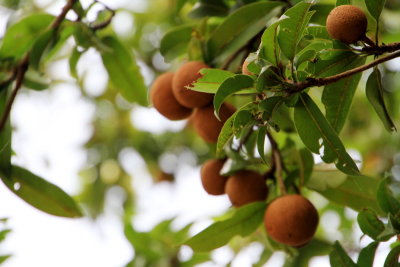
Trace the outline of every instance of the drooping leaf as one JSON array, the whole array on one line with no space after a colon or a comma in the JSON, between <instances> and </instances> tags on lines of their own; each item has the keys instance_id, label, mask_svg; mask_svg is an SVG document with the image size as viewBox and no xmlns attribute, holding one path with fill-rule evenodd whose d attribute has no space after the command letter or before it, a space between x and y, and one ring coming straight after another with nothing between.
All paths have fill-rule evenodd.
<instances>
[{"instance_id":1,"label":"drooping leaf","mask_svg":"<svg viewBox=\"0 0 400 267\"><path fill-rule=\"evenodd\" d=\"M338 134L340 133L346 121L355 92L358 86L359 82L361 78L361 73L349 77L341 80L332 84L325 86L322 97L322 101L325 107L326 117L328 121ZM366 57L358 57L344 68L343 71L354 68L360 66L365 63Z\"/></svg>"},{"instance_id":2,"label":"drooping leaf","mask_svg":"<svg viewBox=\"0 0 400 267\"><path fill-rule=\"evenodd\" d=\"M256 203L248 204L238 209L232 217L226 220L217 222L213 224L184 243L185 244L190 246L195 252L210 251L224 245L233 237L239 235L243 237L247 236L256 230L261 223L263 219L266 206L266 203L262 202L258 202Z\"/></svg>"},{"instance_id":3,"label":"drooping leaf","mask_svg":"<svg viewBox=\"0 0 400 267\"><path fill-rule=\"evenodd\" d=\"M104 65L109 74L111 81L125 99L129 101L137 103L144 106L147 106L147 88L144 82L143 76L141 75L139 67L137 66L135 58L132 52L126 48L124 46L119 40L111 36L107 36L101 40L111 51L101 51L100 50Z\"/></svg>"},{"instance_id":4,"label":"drooping leaf","mask_svg":"<svg viewBox=\"0 0 400 267\"><path fill-rule=\"evenodd\" d=\"M194 82L190 87L191 90L193 90L201 92L211 93L215 94L222 83L227 79L231 77L235 76L235 74L231 72L227 71L224 70L207 68L208 69L203 69L199 72L203 75L199 79Z\"/></svg>"},{"instance_id":5,"label":"drooping leaf","mask_svg":"<svg viewBox=\"0 0 400 267\"><path fill-rule=\"evenodd\" d=\"M17 60L21 59L25 54L31 48L35 41L40 35L50 25L54 18L54 16L47 14L34 14L25 18L8 28L2 41L2 44L0 48L0 58L13 58Z\"/></svg>"},{"instance_id":6,"label":"drooping leaf","mask_svg":"<svg viewBox=\"0 0 400 267\"><path fill-rule=\"evenodd\" d=\"M268 20L275 15L277 8L283 5L283 3L266 1L264 2L258 2L246 5L238 9L229 15L216 29L212 34L207 44L207 53L209 61L219 61L215 59L220 56L225 57L224 52L228 51L233 53L242 47L265 27Z\"/></svg>"},{"instance_id":7,"label":"drooping leaf","mask_svg":"<svg viewBox=\"0 0 400 267\"><path fill-rule=\"evenodd\" d=\"M400 247L400 245L398 245L391 249L391 250L386 258L385 262L383 267L398 267L399 265Z\"/></svg>"},{"instance_id":8,"label":"drooping leaf","mask_svg":"<svg viewBox=\"0 0 400 267\"><path fill-rule=\"evenodd\" d=\"M0 132L0 174L2 174L9 175L11 171L11 159L12 151L11 147L12 135L12 131L10 123L10 122L9 118L4 127ZM4 90L0 90L0 114L3 115L6 108L8 90L7 89L8 86L5 86Z\"/></svg>"},{"instance_id":9,"label":"drooping leaf","mask_svg":"<svg viewBox=\"0 0 400 267\"><path fill-rule=\"evenodd\" d=\"M33 45L31 50L30 57L30 61L29 59L30 64L34 69L39 70L40 62L43 54L49 44L52 40L54 36L54 29L49 29L40 34L39 36Z\"/></svg>"},{"instance_id":10,"label":"drooping leaf","mask_svg":"<svg viewBox=\"0 0 400 267\"><path fill-rule=\"evenodd\" d=\"M375 212L369 209L363 209L358 215L357 220L360 227L363 233L371 237L372 239L377 240L377 237L384 231L385 227L383 223L377 216Z\"/></svg>"},{"instance_id":11,"label":"drooping leaf","mask_svg":"<svg viewBox=\"0 0 400 267\"><path fill-rule=\"evenodd\" d=\"M384 99L383 94L384 89L383 88L381 74L378 68L375 68L373 72L370 75L367 81L366 88L366 96L386 128L390 132L396 131L396 128L392 120L386 107Z\"/></svg>"},{"instance_id":12,"label":"drooping leaf","mask_svg":"<svg viewBox=\"0 0 400 267\"><path fill-rule=\"evenodd\" d=\"M306 26L311 18L313 12L309 12L312 3L301 2L286 11L284 15L289 18L284 20L280 23L280 30L278 36L278 41L282 52L289 60L293 60L297 52L298 45L303 35L304 30Z\"/></svg>"},{"instance_id":13,"label":"drooping leaf","mask_svg":"<svg viewBox=\"0 0 400 267\"><path fill-rule=\"evenodd\" d=\"M276 67L278 67L278 65L280 58L280 50L277 37L279 23L280 24L284 19L276 22L267 28L264 32L261 41L261 48L259 56L267 61Z\"/></svg>"},{"instance_id":14,"label":"drooping leaf","mask_svg":"<svg viewBox=\"0 0 400 267\"><path fill-rule=\"evenodd\" d=\"M268 128L266 127L268 126L263 126L259 128L257 135L257 150L261 158L264 162L264 163L268 163L265 154L265 140Z\"/></svg>"},{"instance_id":15,"label":"drooping leaf","mask_svg":"<svg viewBox=\"0 0 400 267\"><path fill-rule=\"evenodd\" d=\"M333 246L333 249L329 256L331 267L358 267L348 255L338 241L337 240Z\"/></svg>"},{"instance_id":16,"label":"drooping leaf","mask_svg":"<svg viewBox=\"0 0 400 267\"><path fill-rule=\"evenodd\" d=\"M375 256L376 251L379 244L379 242L372 242L367 246L362 249L360 253L357 261L357 265L360 267L373 267Z\"/></svg>"},{"instance_id":17,"label":"drooping leaf","mask_svg":"<svg viewBox=\"0 0 400 267\"><path fill-rule=\"evenodd\" d=\"M19 197L34 207L49 214L57 216L74 218L83 216L79 208L73 199L61 189L55 185L38 176L23 168L16 166L12 166L11 172L11 176L6 176L2 175L1 179L9 189Z\"/></svg>"},{"instance_id":18,"label":"drooping leaf","mask_svg":"<svg viewBox=\"0 0 400 267\"><path fill-rule=\"evenodd\" d=\"M229 78L225 80L224 81L219 87L217 91L214 96L214 102L213 100L214 105L215 113L219 118L219 111L221 106L226 99L226 98L239 91L253 87L254 83L254 81L252 77L247 75L243 75L239 74Z\"/></svg>"},{"instance_id":19,"label":"drooping leaf","mask_svg":"<svg viewBox=\"0 0 400 267\"><path fill-rule=\"evenodd\" d=\"M160 43L160 53L164 56L166 61L168 62L172 60L186 51L188 45L192 37L193 25L184 25L172 29L165 34Z\"/></svg>"},{"instance_id":20,"label":"drooping leaf","mask_svg":"<svg viewBox=\"0 0 400 267\"><path fill-rule=\"evenodd\" d=\"M298 157L299 165L300 185L302 186L306 184L310 178L313 170L314 164L314 159L312 154L308 149L304 148L303 148L299 150L299 154Z\"/></svg>"},{"instance_id":21,"label":"drooping leaf","mask_svg":"<svg viewBox=\"0 0 400 267\"><path fill-rule=\"evenodd\" d=\"M344 146L334 130L317 106L306 93L301 94L298 102L295 108L294 119L297 130L301 139L308 149L317 154L321 154L321 157L325 162L330 163L334 162L337 168L343 172L350 175L359 175L359 171L357 166L353 160L346 151Z\"/></svg>"},{"instance_id":22,"label":"drooping leaf","mask_svg":"<svg viewBox=\"0 0 400 267\"><path fill-rule=\"evenodd\" d=\"M381 14L386 2L386 0L376 0L372 1L368 0L364 0L364 1L369 12L374 19L378 22Z\"/></svg>"},{"instance_id":23,"label":"drooping leaf","mask_svg":"<svg viewBox=\"0 0 400 267\"><path fill-rule=\"evenodd\" d=\"M380 182L377 192L377 200L380 207L384 212L393 214L394 215L398 214L400 211L400 201L395 198L387 183L387 179L385 179Z\"/></svg>"},{"instance_id":24,"label":"drooping leaf","mask_svg":"<svg viewBox=\"0 0 400 267\"><path fill-rule=\"evenodd\" d=\"M316 191L329 200L338 204L349 207L357 211L361 211L365 208L370 208L380 215L384 215L385 214L380 208L377 202L376 191L380 181L380 179L367 176L353 176L341 177L342 173L338 172L339 171L334 172L320 171L314 170L312 175L307 184L308 187ZM320 183L326 183L323 185Z\"/></svg>"}]
</instances>

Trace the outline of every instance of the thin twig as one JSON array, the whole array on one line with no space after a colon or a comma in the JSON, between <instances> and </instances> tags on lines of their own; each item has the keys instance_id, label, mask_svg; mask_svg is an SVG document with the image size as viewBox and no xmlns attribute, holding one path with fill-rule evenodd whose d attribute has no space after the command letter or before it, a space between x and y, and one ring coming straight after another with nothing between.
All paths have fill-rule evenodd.
<instances>
[{"instance_id":1,"label":"thin twig","mask_svg":"<svg viewBox=\"0 0 400 267\"><path fill-rule=\"evenodd\" d=\"M278 145L273 137L268 130L266 133L271 145L273 163L276 170L276 174L278 185L282 194L284 195L288 193L287 192L283 179L282 171L283 167L283 163L280 151Z\"/></svg>"},{"instance_id":2,"label":"thin twig","mask_svg":"<svg viewBox=\"0 0 400 267\"><path fill-rule=\"evenodd\" d=\"M112 21L112 20L116 13L114 9L113 9L101 2L96 0L95 2L100 4L104 6L104 8L110 12L111 14L107 20L103 22L96 25L94 25L90 27L93 31L96 31L104 28L108 26Z\"/></svg>"},{"instance_id":3,"label":"thin twig","mask_svg":"<svg viewBox=\"0 0 400 267\"><path fill-rule=\"evenodd\" d=\"M369 63L353 69L340 73L336 75L330 76L323 78L308 78L306 81L298 83L293 83L293 85L288 91L289 94L299 93L307 88L316 86L318 87L323 86L334 83L340 80L351 76L369 69L378 65L385 62L395 58L400 57L400 51L396 52L388 55L377 59Z\"/></svg>"}]
</instances>

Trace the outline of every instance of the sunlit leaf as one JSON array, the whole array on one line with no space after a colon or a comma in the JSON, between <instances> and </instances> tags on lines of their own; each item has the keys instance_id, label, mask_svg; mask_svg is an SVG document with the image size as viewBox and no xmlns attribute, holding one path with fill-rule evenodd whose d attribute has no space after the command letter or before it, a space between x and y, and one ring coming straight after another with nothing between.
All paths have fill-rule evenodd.
<instances>
[{"instance_id":1,"label":"sunlit leaf","mask_svg":"<svg viewBox=\"0 0 400 267\"><path fill-rule=\"evenodd\" d=\"M262 202L255 203L246 205L238 209L232 217L226 220L217 222L213 224L184 243L184 244L188 245L195 251L210 251L226 244L232 237L239 235L244 237L254 232L261 223L265 214L266 203Z\"/></svg>"},{"instance_id":2,"label":"sunlit leaf","mask_svg":"<svg viewBox=\"0 0 400 267\"><path fill-rule=\"evenodd\" d=\"M289 18L284 20L280 23L280 30L278 36L278 41L282 52L289 60L293 60L297 52L298 45L303 35L304 30L310 19L313 13L314 12L309 12L312 3L301 2L286 11L284 15Z\"/></svg>"},{"instance_id":3,"label":"sunlit leaf","mask_svg":"<svg viewBox=\"0 0 400 267\"><path fill-rule=\"evenodd\" d=\"M338 241L337 240L333 246L333 250L329 256L331 267L358 267L352 260L345 251Z\"/></svg>"},{"instance_id":4,"label":"sunlit leaf","mask_svg":"<svg viewBox=\"0 0 400 267\"><path fill-rule=\"evenodd\" d=\"M231 72L223 70L217 69L205 68L199 72L203 75L193 83L190 88L192 90L209 93L211 93L215 94L222 83L227 79L231 77L235 76L235 74Z\"/></svg>"},{"instance_id":5,"label":"sunlit leaf","mask_svg":"<svg viewBox=\"0 0 400 267\"><path fill-rule=\"evenodd\" d=\"M61 189L55 185L38 176L23 168L16 166L12 166L11 176L2 176L1 178L8 188L19 197L34 207L49 214L57 216L74 218L83 216L79 208L73 199Z\"/></svg>"},{"instance_id":6,"label":"sunlit leaf","mask_svg":"<svg viewBox=\"0 0 400 267\"><path fill-rule=\"evenodd\" d=\"M359 175L359 171L357 166L346 151L344 146L335 131L325 118L317 106L309 96L303 93L300 98L295 108L294 120L299 135L306 147L316 154L321 154L321 158L328 163L334 162L337 168L346 174L355 175Z\"/></svg>"},{"instance_id":7,"label":"sunlit leaf","mask_svg":"<svg viewBox=\"0 0 400 267\"><path fill-rule=\"evenodd\" d=\"M372 239L377 240L377 237L384 231L385 227L383 223L377 216L375 212L369 209L363 209L363 210L359 212L357 219L359 225L364 234L365 234L371 237Z\"/></svg>"},{"instance_id":8,"label":"sunlit leaf","mask_svg":"<svg viewBox=\"0 0 400 267\"><path fill-rule=\"evenodd\" d=\"M126 48L124 46L118 39L109 36L102 39L102 42L110 48L110 51L102 51L101 54L105 68L107 69L111 81L125 99L129 101L137 103L144 106L147 106L147 89L142 75L132 52Z\"/></svg>"},{"instance_id":9,"label":"sunlit leaf","mask_svg":"<svg viewBox=\"0 0 400 267\"><path fill-rule=\"evenodd\" d=\"M280 50L277 37L278 29L279 24L284 20L279 20L267 28L264 32L262 38L261 48L259 56L263 58L276 67L277 67L280 59Z\"/></svg>"},{"instance_id":10,"label":"sunlit leaf","mask_svg":"<svg viewBox=\"0 0 400 267\"><path fill-rule=\"evenodd\" d=\"M229 78L224 81L219 87L214 97L214 105L215 113L219 118L219 111L222 104L226 99L228 97L244 89L247 89L253 87L254 83L254 81L252 77L247 75L240 75L240 74Z\"/></svg>"},{"instance_id":11,"label":"sunlit leaf","mask_svg":"<svg viewBox=\"0 0 400 267\"><path fill-rule=\"evenodd\" d=\"M25 18L8 28L2 41L2 44L0 48L0 58L13 58L17 60L22 58L27 51L31 48L35 41L46 28L50 25L54 18L54 16L47 14L34 14Z\"/></svg>"},{"instance_id":12,"label":"sunlit leaf","mask_svg":"<svg viewBox=\"0 0 400 267\"><path fill-rule=\"evenodd\" d=\"M373 267L375 256L376 251L379 244L379 242L373 242L369 244L369 245L362 249L360 253L358 258L357 265L360 267Z\"/></svg>"},{"instance_id":13,"label":"sunlit leaf","mask_svg":"<svg viewBox=\"0 0 400 267\"><path fill-rule=\"evenodd\" d=\"M160 43L160 53L165 57L166 61L170 61L185 52L189 43L189 42L192 37L193 25L184 25L172 29L165 34Z\"/></svg>"}]
</instances>

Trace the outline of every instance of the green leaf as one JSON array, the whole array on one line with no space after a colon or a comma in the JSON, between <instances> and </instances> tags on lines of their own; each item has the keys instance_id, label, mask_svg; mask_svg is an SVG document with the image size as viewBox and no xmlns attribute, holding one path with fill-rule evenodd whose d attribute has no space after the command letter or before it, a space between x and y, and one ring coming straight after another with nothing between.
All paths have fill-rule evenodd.
<instances>
[{"instance_id":1,"label":"green leaf","mask_svg":"<svg viewBox=\"0 0 400 267\"><path fill-rule=\"evenodd\" d=\"M192 37L193 25L185 25L174 28L167 32L161 40L160 45L160 53L164 56L166 61L168 62L172 60L185 52Z\"/></svg>"},{"instance_id":2,"label":"green leaf","mask_svg":"<svg viewBox=\"0 0 400 267\"><path fill-rule=\"evenodd\" d=\"M214 107L217 118L219 118L219 111L221 106L226 99L226 98L239 91L253 87L254 83L254 81L252 77L247 75L243 75L239 74L229 78L225 80L224 81L219 87L216 93L215 92L213 103L214 101Z\"/></svg>"},{"instance_id":3,"label":"green leaf","mask_svg":"<svg viewBox=\"0 0 400 267\"><path fill-rule=\"evenodd\" d=\"M280 50L277 37L278 27L280 23L285 19L281 19L270 26L265 30L262 36L261 43L260 57L266 60L270 63L276 67L278 67L278 65L280 58Z\"/></svg>"},{"instance_id":4,"label":"green leaf","mask_svg":"<svg viewBox=\"0 0 400 267\"><path fill-rule=\"evenodd\" d=\"M275 110L280 103L282 103L283 99L281 96L271 96L273 97L269 97L261 101L258 106L259 110L264 112L266 118L271 118Z\"/></svg>"},{"instance_id":5,"label":"green leaf","mask_svg":"<svg viewBox=\"0 0 400 267\"><path fill-rule=\"evenodd\" d=\"M383 232L385 228L384 224L377 216L375 212L369 209L363 209L358 215L357 220L360 227L363 233L371 237L372 239L377 240L378 236Z\"/></svg>"},{"instance_id":6,"label":"green leaf","mask_svg":"<svg viewBox=\"0 0 400 267\"><path fill-rule=\"evenodd\" d=\"M53 22L54 16L47 14L34 14L25 18L8 28L3 39L2 44L0 48L0 58L13 58L17 60L21 59L25 54L31 48L35 41L46 28Z\"/></svg>"},{"instance_id":7,"label":"green leaf","mask_svg":"<svg viewBox=\"0 0 400 267\"><path fill-rule=\"evenodd\" d=\"M235 74L231 72L223 70L217 69L206 68L199 71L203 75L199 79L194 82L191 87L188 87L192 90L193 90L201 92L211 93L215 94L216 93L218 89L225 80L231 77L235 76Z\"/></svg>"},{"instance_id":8,"label":"green leaf","mask_svg":"<svg viewBox=\"0 0 400 267\"><path fill-rule=\"evenodd\" d=\"M296 55L299 43L303 35L304 30L306 26L311 18L313 12L309 12L312 3L301 2L286 11L284 15L288 17L288 19L284 20L280 23L280 30L278 36L278 42L283 54L290 60L292 61Z\"/></svg>"},{"instance_id":9,"label":"green leaf","mask_svg":"<svg viewBox=\"0 0 400 267\"><path fill-rule=\"evenodd\" d=\"M377 200L380 207L384 212L393 214L394 215L398 214L400 211L400 202L394 197L392 192L389 187L387 181L387 179L385 179L380 182L377 192Z\"/></svg>"},{"instance_id":10,"label":"green leaf","mask_svg":"<svg viewBox=\"0 0 400 267\"><path fill-rule=\"evenodd\" d=\"M126 48L124 46L119 40L111 36L107 36L101 40L106 46L110 48L110 51L101 51L100 50L104 65L109 74L111 81L125 99L131 102L135 102L143 106L147 106L148 103L147 98L147 88L144 82L143 76L141 75L139 67L137 66L135 58L132 52Z\"/></svg>"},{"instance_id":11,"label":"green leaf","mask_svg":"<svg viewBox=\"0 0 400 267\"><path fill-rule=\"evenodd\" d=\"M25 169L17 166L12 166L11 176L2 176L1 179L9 189L19 197L34 207L49 214L57 216L74 218L83 216L79 208L73 199L61 189L55 185L49 182Z\"/></svg>"},{"instance_id":12,"label":"green leaf","mask_svg":"<svg viewBox=\"0 0 400 267\"><path fill-rule=\"evenodd\" d=\"M347 254L343 248L337 240L333 246L333 251L331 252L329 257L330 261L331 267L357 267L357 266Z\"/></svg>"},{"instance_id":13,"label":"green leaf","mask_svg":"<svg viewBox=\"0 0 400 267\"><path fill-rule=\"evenodd\" d=\"M393 248L392 249L389 253L386 259L383 267L399 267L399 263L400 249L400 245L398 245Z\"/></svg>"},{"instance_id":14,"label":"green leaf","mask_svg":"<svg viewBox=\"0 0 400 267\"><path fill-rule=\"evenodd\" d=\"M259 2L246 5L236 10L227 17L216 29L212 34L207 43L207 54L208 61L216 61L215 59L224 52L229 51L233 53L242 47L265 27L268 20L275 15L276 8L282 6L284 3L264 1L266 2Z\"/></svg>"},{"instance_id":15,"label":"green leaf","mask_svg":"<svg viewBox=\"0 0 400 267\"><path fill-rule=\"evenodd\" d=\"M49 88L51 81L51 79L45 77L39 73L33 70L28 70L25 76L23 83L24 87L38 91L41 91Z\"/></svg>"},{"instance_id":16,"label":"green leaf","mask_svg":"<svg viewBox=\"0 0 400 267\"><path fill-rule=\"evenodd\" d=\"M31 50L29 62L32 67L37 70L41 69L40 68L40 64L42 57L42 56L49 44L52 40L54 35L54 29L50 29L46 31L45 31L41 34L39 36L33 45Z\"/></svg>"},{"instance_id":17,"label":"green leaf","mask_svg":"<svg viewBox=\"0 0 400 267\"><path fill-rule=\"evenodd\" d=\"M217 156L221 156L224 148L227 143L231 140L235 134L234 123L236 117L238 113L242 111L242 110L251 109L254 107L253 103L248 103L236 111L224 124L218 137L216 150Z\"/></svg>"},{"instance_id":18,"label":"green leaf","mask_svg":"<svg viewBox=\"0 0 400 267\"><path fill-rule=\"evenodd\" d=\"M177 13L181 12L180 11L186 3L187 2L189 1L187 0L177 0L175 12Z\"/></svg>"},{"instance_id":19,"label":"green leaf","mask_svg":"<svg viewBox=\"0 0 400 267\"><path fill-rule=\"evenodd\" d=\"M380 181L380 179L367 176L352 176L342 177L342 173L338 171L330 172L326 170L314 170L310 179L307 184L307 187L316 191L329 200L343 206L349 207L357 211L360 211L366 208L369 208L381 215L385 214L380 208L377 202L376 191Z\"/></svg>"},{"instance_id":20,"label":"green leaf","mask_svg":"<svg viewBox=\"0 0 400 267\"><path fill-rule=\"evenodd\" d=\"M390 116L386 107L384 99L383 94L384 89L383 88L381 74L378 68L374 68L374 71L370 75L367 81L366 88L366 95L369 101L373 107L386 128L389 132L393 132L397 130Z\"/></svg>"},{"instance_id":21,"label":"green leaf","mask_svg":"<svg viewBox=\"0 0 400 267\"><path fill-rule=\"evenodd\" d=\"M351 1L349 0L337 0L336 2L336 6L345 5L350 5L351 3Z\"/></svg>"},{"instance_id":22,"label":"green leaf","mask_svg":"<svg viewBox=\"0 0 400 267\"><path fill-rule=\"evenodd\" d=\"M375 1L368 0L364 0L364 1L369 12L374 19L378 22L381 14L386 2L386 0L373 0Z\"/></svg>"},{"instance_id":23,"label":"green leaf","mask_svg":"<svg viewBox=\"0 0 400 267\"><path fill-rule=\"evenodd\" d=\"M244 237L249 235L255 231L261 223L265 214L266 203L262 202L258 202L256 203L248 204L238 209L232 217L226 220L217 222L196 235L184 243L185 244L190 246L195 252L206 252L222 246L228 243L231 238L238 235Z\"/></svg>"},{"instance_id":24,"label":"green leaf","mask_svg":"<svg viewBox=\"0 0 400 267\"><path fill-rule=\"evenodd\" d=\"M322 101L325 107L326 113L326 117L328 121L338 134L340 133L345 123L350 110L351 104L358 85L361 78L361 73L349 77L341 80L332 84L325 86L322 97ZM344 68L343 71L354 68L360 66L364 64L366 59L365 57L358 57Z\"/></svg>"},{"instance_id":25,"label":"green leaf","mask_svg":"<svg viewBox=\"0 0 400 267\"><path fill-rule=\"evenodd\" d=\"M337 168L343 172L350 175L359 175L359 171L357 166L346 151L344 146L334 130L317 106L306 93L301 94L298 102L295 108L294 119L297 130L301 139L308 149L317 154L322 154L321 157L325 162L329 163L334 162Z\"/></svg>"},{"instance_id":26,"label":"green leaf","mask_svg":"<svg viewBox=\"0 0 400 267\"><path fill-rule=\"evenodd\" d=\"M69 68L71 76L75 78L76 79L78 79L77 66L78 63L83 53L84 52L79 51L77 47L76 46L73 50L69 59Z\"/></svg>"},{"instance_id":27,"label":"green leaf","mask_svg":"<svg viewBox=\"0 0 400 267\"><path fill-rule=\"evenodd\" d=\"M260 156L264 163L268 164L265 153L265 139L267 132L268 128L267 126L264 126L260 127L257 133L257 150Z\"/></svg>"},{"instance_id":28,"label":"green leaf","mask_svg":"<svg viewBox=\"0 0 400 267\"><path fill-rule=\"evenodd\" d=\"M299 163L299 170L301 186L307 183L310 178L313 171L314 163L314 159L312 154L308 149L304 148L303 148L299 150L299 157L298 155Z\"/></svg>"},{"instance_id":29,"label":"green leaf","mask_svg":"<svg viewBox=\"0 0 400 267\"><path fill-rule=\"evenodd\" d=\"M375 256L376 251L379 244L379 242L372 242L366 247L362 249L360 253L358 258L357 265L360 267L373 267L373 264Z\"/></svg>"},{"instance_id":30,"label":"green leaf","mask_svg":"<svg viewBox=\"0 0 400 267\"><path fill-rule=\"evenodd\" d=\"M0 174L10 175L11 171L11 159L12 151L11 147L12 135L12 131L10 121L10 119L8 119L3 130L0 131ZM6 107L8 90L7 89L8 85L3 89L5 90L0 90L0 114L4 114Z\"/></svg>"},{"instance_id":31,"label":"green leaf","mask_svg":"<svg viewBox=\"0 0 400 267\"><path fill-rule=\"evenodd\" d=\"M196 19L205 17L218 16L225 16L228 14L229 8L224 2L223 0L200 0L196 6L194 8L188 15L190 18L194 18Z\"/></svg>"}]
</instances>

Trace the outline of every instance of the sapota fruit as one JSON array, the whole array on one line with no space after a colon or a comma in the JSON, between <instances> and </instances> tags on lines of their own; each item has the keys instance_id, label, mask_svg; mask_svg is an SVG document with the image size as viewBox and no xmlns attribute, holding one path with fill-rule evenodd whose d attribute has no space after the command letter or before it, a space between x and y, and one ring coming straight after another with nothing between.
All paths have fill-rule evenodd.
<instances>
[{"instance_id":1,"label":"sapota fruit","mask_svg":"<svg viewBox=\"0 0 400 267\"><path fill-rule=\"evenodd\" d=\"M225 162L224 160L216 159L212 159L204 163L201 169L201 181L204 189L208 194L215 195L223 195L225 192L225 185L228 178L229 177L220 175L220 172Z\"/></svg>"},{"instance_id":2,"label":"sapota fruit","mask_svg":"<svg viewBox=\"0 0 400 267\"><path fill-rule=\"evenodd\" d=\"M199 72L202 68L208 68L210 67L201 62L197 61L190 61L181 66L176 72L172 82L173 92L178 102L182 105L188 108L204 107L210 103L213 99L213 94L206 93L194 91L186 88L191 85L202 76Z\"/></svg>"},{"instance_id":3,"label":"sapota fruit","mask_svg":"<svg viewBox=\"0 0 400 267\"><path fill-rule=\"evenodd\" d=\"M236 108L230 104L224 102L221 106L219 114L221 121L217 119L214 113L214 109L213 105L209 105L205 107L195 109L195 110L192 116L192 120L194 128L198 135L204 140L209 143L217 143L218 137L225 122L236 110Z\"/></svg>"},{"instance_id":4,"label":"sapota fruit","mask_svg":"<svg viewBox=\"0 0 400 267\"><path fill-rule=\"evenodd\" d=\"M268 188L263 177L258 173L254 171L242 170L229 177L226 183L225 188L225 192L228 196L231 202L235 207L239 207L250 203L259 201L263 201L267 198L268 192Z\"/></svg>"},{"instance_id":5,"label":"sapota fruit","mask_svg":"<svg viewBox=\"0 0 400 267\"><path fill-rule=\"evenodd\" d=\"M184 119L190 116L192 112L192 110L181 105L176 99L172 91L172 80L175 74L168 72L160 75L154 82L151 88L150 93L150 99L157 111L167 118L171 120L179 120Z\"/></svg>"},{"instance_id":6,"label":"sapota fruit","mask_svg":"<svg viewBox=\"0 0 400 267\"><path fill-rule=\"evenodd\" d=\"M327 18L326 24L327 30L330 36L335 39L339 40L347 44L351 44L356 42L365 38L366 31L368 22L365 13L359 8L355 6L351 5L340 5L333 9L330 13Z\"/></svg>"},{"instance_id":7,"label":"sapota fruit","mask_svg":"<svg viewBox=\"0 0 400 267\"><path fill-rule=\"evenodd\" d=\"M310 241L313 237L317 228L319 219L317 210L311 202L301 195L294 194L292 195L286 195L275 199L267 207L264 218L264 222L267 232L272 239L280 243L296 247L304 245Z\"/></svg>"}]
</instances>

